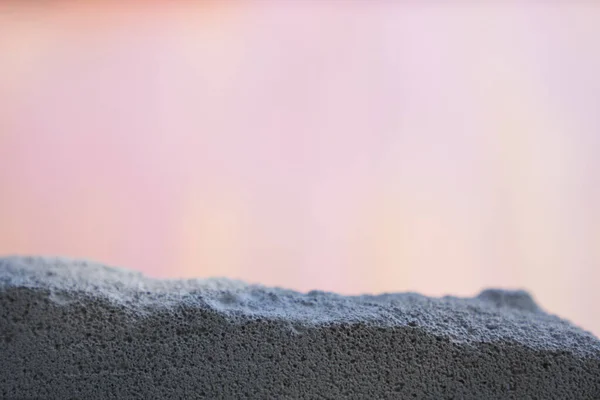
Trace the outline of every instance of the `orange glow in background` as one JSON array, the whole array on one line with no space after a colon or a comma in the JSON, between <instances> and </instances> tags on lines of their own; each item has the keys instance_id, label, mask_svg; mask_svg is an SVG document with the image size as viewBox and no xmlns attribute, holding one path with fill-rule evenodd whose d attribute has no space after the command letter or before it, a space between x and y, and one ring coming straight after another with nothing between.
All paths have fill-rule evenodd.
<instances>
[{"instance_id":1,"label":"orange glow in background","mask_svg":"<svg viewBox=\"0 0 600 400\"><path fill-rule=\"evenodd\" d=\"M386 3L322 2L186 3L156 2L144 7L106 2L64 2L0 4L0 254L53 254L85 258L136 269L157 277L225 276L301 290L319 289L348 293L414 290L429 295L473 295L484 287L527 288L542 306L600 335L600 112L600 24L600 7L593 5L439 5L421 6Z\"/></svg>"}]
</instances>

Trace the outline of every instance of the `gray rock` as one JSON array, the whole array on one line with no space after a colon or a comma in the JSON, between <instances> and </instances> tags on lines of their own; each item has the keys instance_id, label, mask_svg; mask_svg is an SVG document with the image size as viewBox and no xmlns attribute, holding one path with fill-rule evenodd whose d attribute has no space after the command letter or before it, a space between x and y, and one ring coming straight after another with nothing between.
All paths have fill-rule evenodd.
<instances>
[{"instance_id":1,"label":"gray rock","mask_svg":"<svg viewBox=\"0 0 600 400\"><path fill-rule=\"evenodd\" d=\"M223 279L191 280L153 280L138 273L87 262L57 258L11 257L0 259L0 398L87 399L167 398L296 399L337 398L498 399L600 399L600 341L591 334L541 310L528 293L521 291L486 290L474 298L429 298L415 293L347 296L315 291L306 294Z\"/></svg>"}]
</instances>

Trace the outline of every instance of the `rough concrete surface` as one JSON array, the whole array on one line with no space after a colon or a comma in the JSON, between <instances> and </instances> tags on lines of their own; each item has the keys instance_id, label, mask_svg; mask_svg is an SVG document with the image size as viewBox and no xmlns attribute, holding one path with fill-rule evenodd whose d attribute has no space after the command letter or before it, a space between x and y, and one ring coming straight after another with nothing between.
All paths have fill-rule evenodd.
<instances>
[{"instance_id":1,"label":"rough concrete surface","mask_svg":"<svg viewBox=\"0 0 600 400\"><path fill-rule=\"evenodd\" d=\"M0 399L125 399L129 398L158 399L184 398L233 399L386 399L600 399L600 341L591 334L541 310L525 291L486 290L474 298L430 298L414 293L350 296L314 291L306 294L228 280L153 280L138 273L87 262L59 258L9 257L0 259Z\"/></svg>"}]
</instances>

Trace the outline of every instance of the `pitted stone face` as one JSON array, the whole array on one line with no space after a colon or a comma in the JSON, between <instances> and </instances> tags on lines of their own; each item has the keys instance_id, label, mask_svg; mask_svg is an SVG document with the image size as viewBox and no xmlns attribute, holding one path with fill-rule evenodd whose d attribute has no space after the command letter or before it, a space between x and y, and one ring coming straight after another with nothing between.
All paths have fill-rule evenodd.
<instances>
[{"instance_id":1,"label":"pitted stone face","mask_svg":"<svg viewBox=\"0 0 600 400\"><path fill-rule=\"evenodd\" d=\"M474 298L431 298L412 293L348 296L319 291L304 293L223 279L154 280L139 273L83 261L40 257L0 257L0 353L3 357L0 373L0 398L130 397L161 398L178 397L211 398L524 398L600 398L600 342L596 337L541 309L527 292L487 289Z\"/></svg>"}]
</instances>

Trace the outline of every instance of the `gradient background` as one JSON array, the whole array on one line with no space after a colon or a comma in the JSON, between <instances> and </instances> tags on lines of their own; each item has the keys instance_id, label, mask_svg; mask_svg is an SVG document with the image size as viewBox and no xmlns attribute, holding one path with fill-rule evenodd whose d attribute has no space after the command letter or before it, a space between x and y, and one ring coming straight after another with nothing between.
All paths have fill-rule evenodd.
<instances>
[{"instance_id":1,"label":"gradient background","mask_svg":"<svg viewBox=\"0 0 600 400\"><path fill-rule=\"evenodd\" d=\"M529 289L542 306L600 335L600 6L588 1L575 5L476 5L465 2L417 6L411 2L205 2L200 5L165 1L126 6L110 1L0 2L0 254L52 254L86 258L137 269L158 277L225 276L301 290L319 289L348 293L416 290L428 295L473 295L486 286Z\"/></svg>"}]
</instances>

